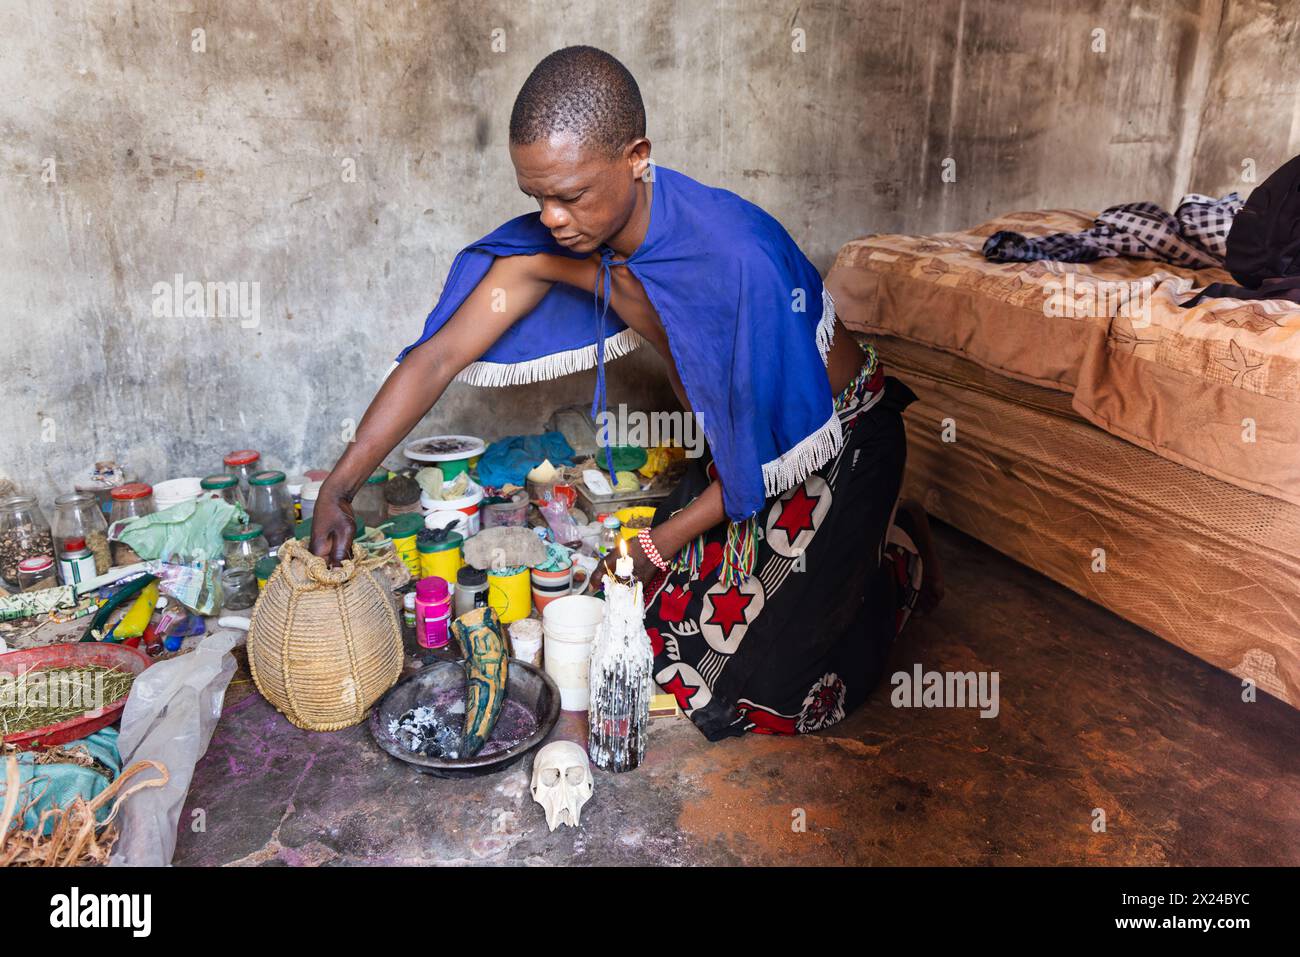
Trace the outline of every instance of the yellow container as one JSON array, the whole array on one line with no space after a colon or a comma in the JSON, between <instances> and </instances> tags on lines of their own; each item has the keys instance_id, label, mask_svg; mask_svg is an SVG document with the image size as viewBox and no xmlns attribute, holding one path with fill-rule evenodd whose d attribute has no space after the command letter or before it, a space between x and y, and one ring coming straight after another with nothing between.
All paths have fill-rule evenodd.
<instances>
[{"instance_id":1,"label":"yellow container","mask_svg":"<svg viewBox=\"0 0 1300 957\"><path fill-rule=\"evenodd\" d=\"M451 533L445 541L435 544L431 544L418 548L418 577L439 576L454 587L458 571L464 563L462 553L463 536L457 533Z\"/></svg>"},{"instance_id":2,"label":"yellow container","mask_svg":"<svg viewBox=\"0 0 1300 957\"><path fill-rule=\"evenodd\" d=\"M490 607L496 610L500 621L505 624L528 617L532 610L531 572L527 566L522 566L517 570L488 571L488 602Z\"/></svg>"},{"instance_id":3,"label":"yellow container","mask_svg":"<svg viewBox=\"0 0 1300 957\"><path fill-rule=\"evenodd\" d=\"M628 528L628 521L635 517L643 517L651 520L656 510L653 506L637 506L616 510L613 514L619 519L622 524L620 531L624 539L630 539L636 537L640 530L639 528Z\"/></svg>"}]
</instances>

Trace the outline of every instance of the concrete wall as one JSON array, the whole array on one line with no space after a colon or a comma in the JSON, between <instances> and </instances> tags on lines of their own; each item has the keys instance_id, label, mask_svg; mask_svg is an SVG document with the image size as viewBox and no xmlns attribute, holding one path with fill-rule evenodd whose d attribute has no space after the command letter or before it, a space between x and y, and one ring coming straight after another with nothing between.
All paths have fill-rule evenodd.
<instances>
[{"instance_id":1,"label":"concrete wall","mask_svg":"<svg viewBox=\"0 0 1300 957\"><path fill-rule=\"evenodd\" d=\"M10 0L0 5L0 314L4 362L0 472L48 499L94 458L116 457L150 480L218 470L223 451L252 445L291 470L332 464L395 352L416 336L457 248L529 206L516 189L506 150L509 107L521 82L545 52L575 42L595 43L623 58L642 84L656 160L750 197L781 219L823 270L843 241L868 231L927 231L967 224L1012 207L1101 205L1142 196L1171 202L1192 178L1199 189L1228 183L1239 151L1228 118L1248 102L1261 167L1296 151L1296 72L1287 57L1297 4L1101 0L1016 4L988 0L763 2L659 0L617 7L595 0L540 3L343 0L149 2ZM591 374L504 391L454 386L417 431L468 431L491 437L539 428L552 408L591 399ZM183 281L257 284L260 321L155 317L155 286ZM658 359L647 352L611 365L611 399L651 407L672 407ZM1255 37L1272 44L1266 71L1249 48Z\"/></svg>"}]
</instances>

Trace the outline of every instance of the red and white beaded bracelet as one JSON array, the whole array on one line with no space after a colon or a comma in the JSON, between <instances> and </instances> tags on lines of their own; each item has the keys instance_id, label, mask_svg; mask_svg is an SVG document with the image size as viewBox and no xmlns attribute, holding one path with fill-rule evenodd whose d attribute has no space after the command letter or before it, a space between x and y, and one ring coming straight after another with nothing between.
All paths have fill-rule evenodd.
<instances>
[{"instance_id":1,"label":"red and white beaded bracelet","mask_svg":"<svg viewBox=\"0 0 1300 957\"><path fill-rule=\"evenodd\" d=\"M661 555L652 540L649 528L642 528L638 533L637 538L646 557L660 570L668 570L669 564Z\"/></svg>"}]
</instances>

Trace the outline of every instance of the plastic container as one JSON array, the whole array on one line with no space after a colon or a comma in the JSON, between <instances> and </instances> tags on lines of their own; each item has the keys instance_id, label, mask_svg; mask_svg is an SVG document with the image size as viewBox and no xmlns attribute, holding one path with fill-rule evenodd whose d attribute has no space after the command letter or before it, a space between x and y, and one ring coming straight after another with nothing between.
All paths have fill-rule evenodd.
<instances>
[{"instance_id":1,"label":"plastic container","mask_svg":"<svg viewBox=\"0 0 1300 957\"><path fill-rule=\"evenodd\" d=\"M471 481L466 495L460 498L445 501L430 499L425 493L421 492L421 506L425 514L425 526L430 529L449 528L467 538L481 531L480 506L483 495L483 488Z\"/></svg>"},{"instance_id":2,"label":"plastic container","mask_svg":"<svg viewBox=\"0 0 1300 957\"><path fill-rule=\"evenodd\" d=\"M384 486L388 479L388 470L380 467L369 477L364 485L358 490L351 503L354 514L362 519L368 527L375 527L382 523L386 517L386 504L383 493Z\"/></svg>"},{"instance_id":3,"label":"plastic container","mask_svg":"<svg viewBox=\"0 0 1300 957\"><path fill-rule=\"evenodd\" d=\"M300 522L310 519L314 513L314 509L324 480L309 480L303 486L300 497Z\"/></svg>"},{"instance_id":4,"label":"plastic container","mask_svg":"<svg viewBox=\"0 0 1300 957\"><path fill-rule=\"evenodd\" d=\"M225 473L220 473L204 477L200 482L202 495L226 502L232 505L236 505L242 508L246 508L246 501L236 476Z\"/></svg>"},{"instance_id":5,"label":"plastic container","mask_svg":"<svg viewBox=\"0 0 1300 957\"><path fill-rule=\"evenodd\" d=\"M53 557L46 555L25 558L19 563L17 575L17 584L20 591L26 591L54 585L57 573Z\"/></svg>"},{"instance_id":6,"label":"plastic container","mask_svg":"<svg viewBox=\"0 0 1300 957\"><path fill-rule=\"evenodd\" d=\"M295 522L302 519L301 496L304 488L308 481L303 475L292 475L287 478L286 482L286 486L294 506L295 514Z\"/></svg>"},{"instance_id":7,"label":"plastic container","mask_svg":"<svg viewBox=\"0 0 1300 957\"><path fill-rule=\"evenodd\" d=\"M524 526L527 522L527 515L530 502L528 493L522 489L514 493L508 501L481 504L482 528L506 526Z\"/></svg>"},{"instance_id":8,"label":"plastic container","mask_svg":"<svg viewBox=\"0 0 1300 957\"><path fill-rule=\"evenodd\" d=\"M435 541L426 536L423 540L417 539L417 546L419 577L436 575L454 583L463 564L463 546L464 538L459 533L451 532L442 540Z\"/></svg>"},{"instance_id":9,"label":"plastic container","mask_svg":"<svg viewBox=\"0 0 1300 957\"><path fill-rule=\"evenodd\" d=\"M597 627L603 618L605 602L590 596L567 596L551 602L543 612L544 650L545 671L555 680L560 690L562 709L568 711L587 711L589 704L589 663L591 648Z\"/></svg>"},{"instance_id":10,"label":"plastic container","mask_svg":"<svg viewBox=\"0 0 1300 957\"><path fill-rule=\"evenodd\" d=\"M603 557L616 550L621 536L621 523L617 515L606 515L602 523L601 534L597 544L597 554Z\"/></svg>"},{"instance_id":11,"label":"plastic container","mask_svg":"<svg viewBox=\"0 0 1300 957\"><path fill-rule=\"evenodd\" d=\"M279 564L279 558L272 556L268 556L257 561L255 568L255 573L259 592L263 589L273 573L275 569Z\"/></svg>"},{"instance_id":12,"label":"plastic container","mask_svg":"<svg viewBox=\"0 0 1300 957\"><path fill-rule=\"evenodd\" d=\"M109 542L107 536L107 523L95 496L87 493L73 493L56 497L54 516L51 529L55 548L55 555L61 558L69 543L80 542L79 548L87 548L92 554L95 565L95 576L106 574L112 563Z\"/></svg>"},{"instance_id":13,"label":"plastic container","mask_svg":"<svg viewBox=\"0 0 1300 957\"><path fill-rule=\"evenodd\" d=\"M248 511L251 521L261 525L267 543L272 547L277 547L292 535L295 527L294 506L287 489L285 473L277 470L266 470L255 473L249 480Z\"/></svg>"},{"instance_id":14,"label":"plastic container","mask_svg":"<svg viewBox=\"0 0 1300 957\"><path fill-rule=\"evenodd\" d=\"M118 523L156 512L152 487L146 483L136 482L122 485L115 488L111 491L112 507L110 515L110 532L115 531ZM140 561L139 557L126 543L111 541L111 559L114 566L127 565Z\"/></svg>"},{"instance_id":15,"label":"plastic container","mask_svg":"<svg viewBox=\"0 0 1300 957\"><path fill-rule=\"evenodd\" d=\"M488 570L488 604L495 609L502 624L507 624L529 616L532 611L532 599L530 570L526 565L512 568Z\"/></svg>"},{"instance_id":16,"label":"plastic container","mask_svg":"<svg viewBox=\"0 0 1300 957\"><path fill-rule=\"evenodd\" d=\"M58 553L59 578L67 585L77 585L96 577L96 565L93 553L86 547L83 539L70 539L65 542L63 550Z\"/></svg>"},{"instance_id":17,"label":"plastic container","mask_svg":"<svg viewBox=\"0 0 1300 957\"><path fill-rule=\"evenodd\" d=\"M156 508L160 511L171 506L197 499L202 493L202 480L197 477L185 477L167 480L154 485L154 500Z\"/></svg>"},{"instance_id":18,"label":"plastic container","mask_svg":"<svg viewBox=\"0 0 1300 957\"><path fill-rule=\"evenodd\" d=\"M460 474L472 468L485 450L484 441L476 437L465 435L443 435L414 440L405 446L404 451L407 458L422 464L436 464L443 473L444 481L451 481Z\"/></svg>"},{"instance_id":19,"label":"plastic container","mask_svg":"<svg viewBox=\"0 0 1300 957\"><path fill-rule=\"evenodd\" d=\"M488 604L488 584L486 571L465 565L456 572L456 586L454 600L456 618L475 609Z\"/></svg>"},{"instance_id":20,"label":"plastic container","mask_svg":"<svg viewBox=\"0 0 1300 957\"><path fill-rule=\"evenodd\" d=\"M243 492L247 493L251 476L261 469L259 451L246 449L234 451L224 456L223 461L226 472L236 476Z\"/></svg>"},{"instance_id":21,"label":"plastic container","mask_svg":"<svg viewBox=\"0 0 1300 957\"><path fill-rule=\"evenodd\" d=\"M238 525L231 523L223 532L223 551L226 570L241 570L254 572L259 561L269 556L269 545L259 524Z\"/></svg>"},{"instance_id":22,"label":"plastic container","mask_svg":"<svg viewBox=\"0 0 1300 957\"><path fill-rule=\"evenodd\" d=\"M451 599L447 581L437 575L419 579L415 589L416 642L422 647L432 649L444 648L448 643Z\"/></svg>"},{"instance_id":23,"label":"plastic container","mask_svg":"<svg viewBox=\"0 0 1300 957\"><path fill-rule=\"evenodd\" d=\"M395 517L384 524L384 530L392 540L397 554L407 567L413 578L424 577L421 568L421 559L417 541L418 534L425 529L422 516L415 514L407 514Z\"/></svg>"},{"instance_id":24,"label":"plastic container","mask_svg":"<svg viewBox=\"0 0 1300 957\"><path fill-rule=\"evenodd\" d=\"M11 496L0 501L0 574L9 584L17 585L19 566L23 559L39 556L50 556L55 554L50 528L34 498L27 496Z\"/></svg>"},{"instance_id":25,"label":"plastic container","mask_svg":"<svg viewBox=\"0 0 1300 957\"><path fill-rule=\"evenodd\" d=\"M629 540L638 536L642 526L632 526L628 524L636 519L647 523L644 527L649 527L648 521L652 519L656 511L656 507L646 506L638 506L619 509L613 514L620 520L620 533L623 538Z\"/></svg>"},{"instance_id":26,"label":"plastic container","mask_svg":"<svg viewBox=\"0 0 1300 957\"><path fill-rule=\"evenodd\" d=\"M536 667L542 667L544 635L541 621L535 618L526 618L512 623L509 628L511 656L526 662Z\"/></svg>"}]
</instances>

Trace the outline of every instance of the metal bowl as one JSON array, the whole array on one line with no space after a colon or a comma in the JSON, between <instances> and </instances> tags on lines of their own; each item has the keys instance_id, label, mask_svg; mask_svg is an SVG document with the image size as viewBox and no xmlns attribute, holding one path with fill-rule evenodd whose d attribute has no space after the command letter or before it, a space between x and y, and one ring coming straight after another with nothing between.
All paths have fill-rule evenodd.
<instances>
[{"instance_id":1,"label":"metal bowl","mask_svg":"<svg viewBox=\"0 0 1300 957\"><path fill-rule=\"evenodd\" d=\"M373 707L369 720L370 733L378 745L389 754L425 773L441 777L473 777L499 772L513 765L547 738L557 723L560 711L560 693L555 681L543 671L523 661L511 657L508 668L506 699L524 705L537 721L537 731L503 751L462 759L435 758L407 751L387 730L389 722L441 692L464 688L466 678L462 662L437 661L398 683Z\"/></svg>"}]
</instances>

